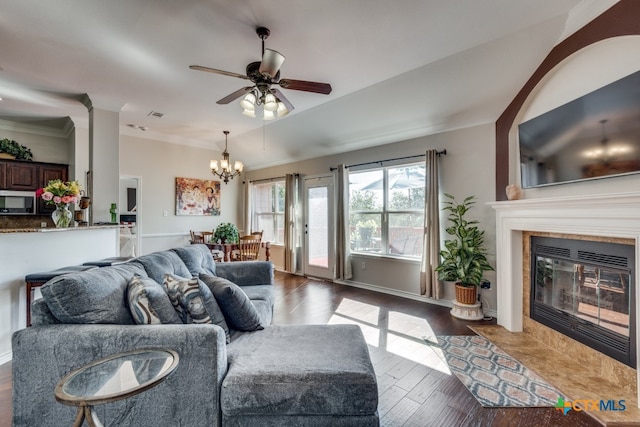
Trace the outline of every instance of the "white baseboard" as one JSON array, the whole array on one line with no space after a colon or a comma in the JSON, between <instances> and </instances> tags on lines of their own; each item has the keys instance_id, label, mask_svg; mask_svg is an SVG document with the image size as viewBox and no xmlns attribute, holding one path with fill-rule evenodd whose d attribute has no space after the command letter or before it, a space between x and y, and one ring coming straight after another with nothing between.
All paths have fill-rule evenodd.
<instances>
[{"instance_id":1,"label":"white baseboard","mask_svg":"<svg viewBox=\"0 0 640 427\"><path fill-rule=\"evenodd\" d=\"M12 352L6 352L8 353L0 354L0 365L2 365L11 361L12 359Z\"/></svg>"},{"instance_id":2,"label":"white baseboard","mask_svg":"<svg viewBox=\"0 0 640 427\"><path fill-rule=\"evenodd\" d=\"M435 299L399 290L353 281L334 280L335 283L346 285L378 292L405 298L437 305L452 308L453 306L453 302L449 300ZM484 315L487 316L496 317L497 315L496 311L484 308L483 309Z\"/></svg>"}]
</instances>

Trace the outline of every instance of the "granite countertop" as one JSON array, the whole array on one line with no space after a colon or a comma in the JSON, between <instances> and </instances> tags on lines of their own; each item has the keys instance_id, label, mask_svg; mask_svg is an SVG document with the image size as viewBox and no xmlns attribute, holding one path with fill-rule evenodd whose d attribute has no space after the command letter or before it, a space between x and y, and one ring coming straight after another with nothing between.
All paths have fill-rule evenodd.
<instances>
[{"instance_id":1,"label":"granite countertop","mask_svg":"<svg viewBox=\"0 0 640 427\"><path fill-rule=\"evenodd\" d=\"M76 227L64 228L47 227L41 228L20 228L4 229L0 229L0 234L15 233L21 233L44 232L63 232L76 231L96 229L115 228L119 228L119 224L107 224L105 225L81 226Z\"/></svg>"}]
</instances>

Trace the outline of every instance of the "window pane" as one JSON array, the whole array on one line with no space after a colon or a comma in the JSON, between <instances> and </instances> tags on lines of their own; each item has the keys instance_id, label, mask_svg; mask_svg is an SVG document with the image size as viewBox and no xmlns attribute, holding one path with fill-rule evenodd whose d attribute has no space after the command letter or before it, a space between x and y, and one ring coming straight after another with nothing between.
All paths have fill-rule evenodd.
<instances>
[{"instance_id":1,"label":"window pane","mask_svg":"<svg viewBox=\"0 0 640 427\"><path fill-rule=\"evenodd\" d=\"M271 182L266 184L258 184L254 185L254 191L253 206L254 212L272 212L273 210L272 186Z\"/></svg>"},{"instance_id":2,"label":"window pane","mask_svg":"<svg viewBox=\"0 0 640 427\"><path fill-rule=\"evenodd\" d=\"M357 214L351 214L350 223L350 234L351 250L355 251L382 253L381 236L381 214Z\"/></svg>"},{"instance_id":3,"label":"window pane","mask_svg":"<svg viewBox=\"0 0 640 427\"><path fill-rule=\"evenodd\" d=\"M273 224L273 214L261 214L256 216L256 226L253 231L263 231L262 241L276 242Z\"/></svg>"},{"instance_id":4,"label":"window pane","mask_svg":"<svg viewBox=\"0 0 640 427\"><path fill-rule=\"evenodd\" d=\"M285 186L283 182L276 182L278 183L274 183L275 187L276 207L276 212L281 213L285 212Z\"/></svg>"},{"instance_id":5,"label":"window pane","mask_svg":"<svg viewBox=\"0 0 640 427\"><path fill-rule=\"evenodd\" d=\"M389 253L408 256L417 257L421 256L422 252L423 231L424 227L423 219L424 217L422 213L407 213L397 214L389 213Z\"/></svg>"},{"instance_id":6,"label":"window pane","mask_svg":"<svg viewBox=\"0 0 640 427\"><path fill-rule=\"evenodd\" d=\"M418 210L424 210L424 205L425 165L412 165L412 166L388 168L389 211L420 209Z\"/></svg>"},{"instance_id":7,"label":"window pane","mask_svg":"<svg viewBox=\"0 0 640 427\"><path fill-rule=\"evenodd\" d=\"M309 265L325 267L329 267L328 224L328 214L327 210L328 194L327 187L319 187L315 188L310 188L308 192L308 227L309 255L308 253Z\"/></svg>"},{"instance_id":8,"label":"window pane","mask_svg":"<svg viewBox=\"0 0 640 427\"><path fill-rule=\"evenodd\" d=\"M383 208L384 195L383 182L383 170L375 170L373 171L349 173L350 207L350 211L381 211Z\"/></svg>"},{"instance_id":9,"label":"window pane","mask_svg":"<svg viewBox=\"0 0 640 427\"><path fill-rule=\"evenodd\" d=\"M272 243L280 244L284 244L284 223L285 195L285 188L284 181L272 182L252 185L253 198L252 199L252 231L263 231L263 241L268 241Z\"/></svg>"},{"instance_id":10,"label":"window pane","mask_svg":"<svg viewBox=\"0 0 640 427\"><path fill-rule=\"evenodd\" d=\"M277 214L276 217L276 233L274 241L276 243L284 244L284 228L285 230L284 221L284 214Z\"/></svg>"}]
</instances>

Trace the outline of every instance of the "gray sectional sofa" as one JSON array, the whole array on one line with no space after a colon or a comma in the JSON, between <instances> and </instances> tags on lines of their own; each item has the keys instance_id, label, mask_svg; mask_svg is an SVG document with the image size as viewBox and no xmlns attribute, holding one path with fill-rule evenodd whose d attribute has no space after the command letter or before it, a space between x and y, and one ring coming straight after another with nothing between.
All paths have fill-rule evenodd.
<instances>
[{"instance_id":1,"label":"gray sectional sofa","mask_svg":"<svg viewBox=\"0 0 640 427\"><path fill-rule=\"evenodd\" d=\"M178 352L180 359L177 369L163 383L128 399L96 406L95 411L105 425L158 426L378 426L376 381L366 345L359 327L351 325L316 325L282 326L272 325L274 299L272 263L266 262L215 263L205 245L192 245L146 255L127 263L54 278L42 287L43 298L33 302L33 326L16 332L13 337L13 426L56 426L72 424L77 408L58 403L54 397L55 384L67 373L97 359L121 352L143 348L169 348ZM210 291L219 307L206 305L208 313L221 308L227 323L212 315L212 323L136 324L126 292L134 276L162 283L166 274L187 278L200 277L203 297ZM232 307L214 283L225 279L236 284L250 301L253 327L243 331L235 329L236 323L226 315Z\"/></svg>"}]
</instances>

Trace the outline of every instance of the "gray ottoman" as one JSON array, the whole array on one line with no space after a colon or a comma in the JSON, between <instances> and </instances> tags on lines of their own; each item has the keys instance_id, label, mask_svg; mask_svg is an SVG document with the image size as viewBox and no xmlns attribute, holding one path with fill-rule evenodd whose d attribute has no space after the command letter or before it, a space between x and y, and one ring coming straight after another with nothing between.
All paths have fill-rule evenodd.
<instances>
[{"instance_id":1,"label":"gray ottoman","mask_svg":"<svg viewBox=\"0 0 640 427\"><path fill-rule=\"evenodd\" d=\"M223 426L379 426L379 421L377 413L378 397L376 378L365 341L360 328L354 325L303 325L299 326L268 326L263 330L239 335L228 347L228 372L222 384L221 397Z\"/></svg>"}]
</instances>

